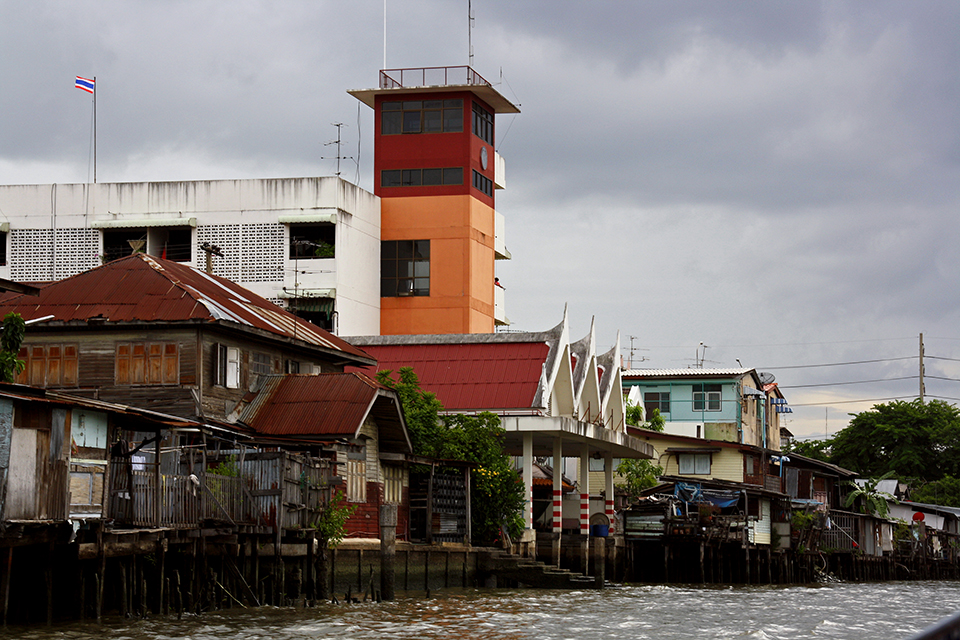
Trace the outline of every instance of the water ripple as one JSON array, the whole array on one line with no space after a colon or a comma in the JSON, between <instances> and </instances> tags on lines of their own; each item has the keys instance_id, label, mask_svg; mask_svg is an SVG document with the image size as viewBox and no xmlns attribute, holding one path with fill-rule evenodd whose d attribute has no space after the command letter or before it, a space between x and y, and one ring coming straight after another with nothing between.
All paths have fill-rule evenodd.
<instances>
[{"instance_id":1,"label":"water ripple","mask_svg":"<svg viewBox=\"0 0 960 640\"><path fill-rule=\"evenodd\" d=\"M155 617L144 620L107 619L102 627L88 622L50 627L12 628L0 631L0 637L32 640L313 640L345 638L363 640L387 637L400 639L589 640L613 637L666 640L741 638L755 640L793 640L801 638L900 640L960 608L960 582L911 582L905 583L841 584L779 587L769 586L742 587L637 585L612 588L601 591L469 590L443 592L429 600L412 593L388 604L325 605L308 609L270 607L227 610L182 619Z\"/></svg>"}]
</instances>

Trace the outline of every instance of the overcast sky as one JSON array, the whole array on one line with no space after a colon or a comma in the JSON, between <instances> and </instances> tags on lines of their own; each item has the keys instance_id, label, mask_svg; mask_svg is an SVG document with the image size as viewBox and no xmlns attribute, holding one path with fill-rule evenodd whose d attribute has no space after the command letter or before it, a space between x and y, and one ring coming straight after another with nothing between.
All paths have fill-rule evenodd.
<instances>
[{"instance_id":1,"label":"overcast sky","mask_svg":"<svg viewBox=\"0 0 960 640\"><path fill-rule=\"evenodd\" d=\"M706 367L753 367L774 373L794 409L786 425L798 435L833 433L873 401L918 396L919 334L924 333L928 396L956 400L960 395L960 8L955 0L920 2L603 2L474 0L474 68L522 108L522 114L497 119L498 149L507 162L507 189L497 193L513 261L497 263L514 329L540 331L558 324L568 303L574 340L586 334L594 317L600 351L612 347L620 331L622 348L635 367L680 368L694 366L703 341ZM343 176L372 190L372 112L345 92L375 86L386 56L387 68L464 65L468 62L467 0L388 0L385 39L383 0L322 1L0 0L0 182L8 184L91 181L92 99L72 86L76 75L97 78L98 182L333 175L337 121L343 123L344 148Z\"/></svg>"}]
</instances>

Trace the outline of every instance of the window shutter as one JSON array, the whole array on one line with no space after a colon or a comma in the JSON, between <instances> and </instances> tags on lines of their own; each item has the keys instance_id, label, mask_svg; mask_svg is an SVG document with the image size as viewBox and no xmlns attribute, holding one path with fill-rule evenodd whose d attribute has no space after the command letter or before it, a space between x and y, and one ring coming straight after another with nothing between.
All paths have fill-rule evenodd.
<instances>
[{"instance_id":1,"label":"window shutter","mask_svg":"<svg viewBox=\"0 0 960 640\"><path fill-rule=\"evenodd\" d=\"M226 347L226 387L232 389L237 389L240 385L240 371L239 360L240 352L238 348L234 347Z\"/></svg>"},{"instance_id":2,"label":"window shutter","mask_svg":"<svg viewBox=\"0 0 960 640\"><path fill-rule=\"evenodd\" d=\"M226 386L226 370L227 350L225 345L219 343L215 343L214 348L213 377L213 385Z\"/></svg>"}]
</instances>

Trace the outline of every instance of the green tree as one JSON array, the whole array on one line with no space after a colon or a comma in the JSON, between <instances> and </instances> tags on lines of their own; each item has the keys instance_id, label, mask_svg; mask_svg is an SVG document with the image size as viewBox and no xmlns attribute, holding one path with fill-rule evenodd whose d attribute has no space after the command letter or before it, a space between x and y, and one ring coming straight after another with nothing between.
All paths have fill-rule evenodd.
<instances>
[{"instance_id":1,"label":"green tree","mask_svg":"<svg viewBox=\"0 0 960 640\"><path fill-rule=\"evenodd\" d=\"M911 499L916 502L923 503L954 507L960 507L960 479L951 475L947 475L938 480L927 483L911 491Z\"/></svg>"},{"instance_id":2,"label":"green tree","mask_svg":"<svg viewBox=\"0 0 960 640\"><path fill-rule=\"evenodd\" d=\"M871 410L855 414L849 425L830 440L831 451L830 462L855 471L864 476L877 477L888 473L930 481L937 480L947 475L960 476L960 409L937 399L924 403L918 399L910 402L898 401L875 405Z\"/></svg>"},{"instance_id":3,"label":"green tree","mask_svg":"<svg viewBox=\"0 0 960 640\"><path fill-rule=\"evenodd\" d=\"M859 501L861 513L875 514L882 518L886 518L889 513L889 502L900 503L891 493L878 491L877 487L880 481L885 480L893 476L895 472L889 472L878 478L869 479L860 483L850 481L846 483L851 489L844 501L844 507L849 508Z\"/></svg>"},{"instance_id":4,"label":"green tree","mask_svg":"<svg viewBox=\"0 0 960 640\"><path fill-rule=\"evenodd\" d=\"M358 505L348 504L343 491L337 490L328 502L318 506L318 515L313 525L317 532L317 536L322 548L335 548L342 540L345 533L345 524L355 511Z\"/></svg>"},{"instance_id":5,"label":"green tree","mask_svg":"<svg viewBox=\"0 0 960 640\"><path fill-rule=\"evenodd\" d=\"M656 485L659 475L663 473L663 468L646 459L622 459L616 470L621 479L618 483L629 496L638 497L646 489Z\"/></svg>"},{"instance_id":6,"label":"green tree","mask_svg":"<svg viewBox=\"0 0 960 640\"><path fill-rule=\"evenodd\" d=\"M795 440L783 447L783 452L787 454L792 453L826 462L830 462L830 452L831 440L813 440L799 441Z\"/></svg>"},{"instance_id":7,"label":"green tree","mask_svg":"<svg viewBox=\"0 0 960 640\"><path fill-rule=\"evenodd\" d=\"M626 408L625 421L627 425L640 428L644 422L643 417L643 405L627 403Z\"/></svg>"},{"instance_id":8,"label":"green tree","mask_svg":"<svg viewBox=\"0 0 960 640\"><path fill-rule=\"evenodd\" d=\"M23 371L25 365L23 360L18 359L19 351L25 336L25 322L19 313L8 313L3 319L2 331L0 331L0 379L5 382L14 382L17 375Z\"/></svg>"},{"instance_id":9,"label":"green tree","mask_svg":"<svg viewBox=\"0 0 960 640\"><path fill-rule=\"evenodd\" d=\"M665 420L658 409L654 408L649 417L647 423L642 427L657 432L663 432L665 427Z\"/></svg>"},{"instance_id":10,"label":"green tree","mask_svg":"<svg viewBox=\"0 0 960 640\"><path fill-rule=\"evenodd\" d=\"M523 529L522 512L524 504L524 490L521 478L503 449L504 431L497 416L491 413L439 416L444 407L434 394L422 390L417 376L412 368L404 367L398 370L398 378L394 379L391 371L380 371L377 377L382 384L397 391L403 407L415 455L440 459L469 461L478 465L471 474L472 510L472 530L475 542L482 545L492 544L499 536L501 526L505 526L512 536L518 536Z\"/></svg>"},{"instance_id":11,"label":"green tree","mask_svg":"<svg viewBox=\"0 0 960 640\"><path fill-rule=\"evenodd\" d=\"M442 403L436 398L435 394L422 390L418 377L412 367L403 367L399 369L397 379L392 377L393 372L388 370L378 372L377 377L378 382L396 391L401 401L414 453L420 455L438 457L433 454L441 447L444 433L439 420L439 414L443 409Z\"/></svg>"},{"instance_id":12,"label":"green tree","mask_svg":"<svg viewBox=\"0 0 960 640\"><path fill-rule=\"evenodd\" d=\"M472 531L475 542L480 545L493 545L500 536L501 526L505 526L512 537L518 537L524 528L522 516L525 498L523 482L510 457L503 452L504 433L499 417L491 413L482 413L478 415L453 415L444 417L443 424L447 432L444 448L439 452L441 458L468 460L480 465L471 472L472 518Z\"/></svg>"},{"instance_id":13,"label":"green tree","mask_svg":"<svg viewBox=\"0 0 960 640\"><path fill-rule=\"evenodd\" d=\"M642 405L627 403L626 408L625 421L627 425L657 432L663 432L665 424L665 422L658 409L654 409L648 417L648 420L644 420L644 410Z\"/></svg>"}]
</instances>

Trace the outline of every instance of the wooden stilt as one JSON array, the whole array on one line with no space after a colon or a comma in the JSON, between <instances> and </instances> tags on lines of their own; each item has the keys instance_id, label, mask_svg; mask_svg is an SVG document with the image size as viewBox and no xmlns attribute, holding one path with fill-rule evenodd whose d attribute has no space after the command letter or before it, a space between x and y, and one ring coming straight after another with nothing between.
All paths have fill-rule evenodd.
<instances>
[{"instance_id":1,"label":"wooden stilt","mask_svg":"<svg viewBox=\"0 0 960 640\"><path fill-rule=\"evenodd\" d=\"M702 585L706 583L705 556L705 544L701 541L698 546L699 546L699 578Z\"/></svg>"},{"instance_id":2,"label":"wooden stilt","mask_svg":"<svg viewBox=\"0 0 960 640\"><path fill-rule=\"evenodd\" d=\"M2 612L3 626L6 627L9 621L9 602L11 579L13 563L13 547L7 547L3 555L3 573L0 579L0 607L2 607Z\"/></svg>"},{"instance_id":3,"label":"wooden stilt","mask_svg":"<svg viewBox=\"0 0 960 640\"><path fill-rule=\"evenodd\" d=\"M46 598L46 621L47 625L52 625L53 621L53 612L54 608L53 601L53 588L54 584L53 575L53 571L55 544L51 541L48 545L45 566Z\"/></svg>"},{"instance_id":4,"label":"wooden stilt","mask_svg":"<svg viewBox=\"0 0 960 640\"><path fill-rule=\"evenodd\" d=\"M166 553L168 545L168 541L165 536L161 542L158 549L158 574L157 587L158 591L157 604L157 613L165 613L164 600L166 592L164 587L167 581L165 573L166 557Z\"/></svg>"}]
</instances>

